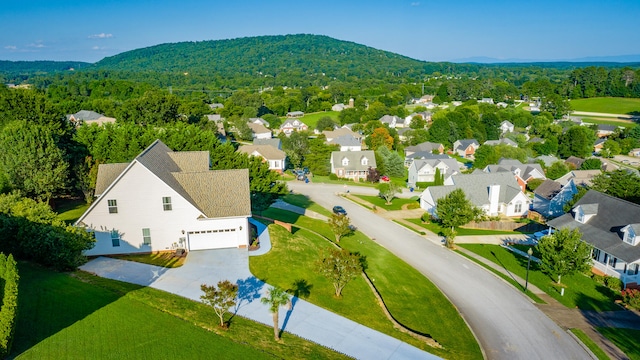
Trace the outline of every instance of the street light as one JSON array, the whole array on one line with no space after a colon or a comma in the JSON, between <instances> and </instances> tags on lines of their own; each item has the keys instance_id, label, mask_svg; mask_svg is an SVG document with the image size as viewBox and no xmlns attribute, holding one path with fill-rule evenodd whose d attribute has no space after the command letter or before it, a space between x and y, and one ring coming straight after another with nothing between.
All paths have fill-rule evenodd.
<instances>
[{"instance_id":1,"label":"street light","mask_svg":"<svg viewBox=\"0 0 640 360\"><path fill-rule=\"evenodd\" d=\"M528 286L528 280L529 272L531 257L533 253L532 247L529 247L528 251L527 249L528 258L527 269L525 286L524 291L526 293Z\"/></svg>"}]
</instances>

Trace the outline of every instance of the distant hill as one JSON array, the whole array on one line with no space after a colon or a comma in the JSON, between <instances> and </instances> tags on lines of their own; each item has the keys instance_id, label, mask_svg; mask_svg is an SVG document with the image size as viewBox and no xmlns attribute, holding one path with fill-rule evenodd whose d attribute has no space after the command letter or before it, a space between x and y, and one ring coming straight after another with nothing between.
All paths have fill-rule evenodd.
<instances>
[{"instance_id":1,"label":"distant hill","mask_svg":"<svg viewBox=\"0 0 640 360\"><path fill-rule=\"evenodd\" d=\"M130 51L106 58L96 63L93 68L103 70L133 72L162 72L219 76L226 78L239 78L299 77L308 79L314 77L327 77L340 80L375 79L396 79L419 78L434 71L441 71L452 65L447 63L430 63L350 42L334 39L326 36L301 34L297 35L265 36L209 41L170 43Z\"/></svg>"},{"instance_id":2,"label":"distant hill","mask_svg":"<svg viewBox=\"0 0 640 360\"><path fill-rule=\"evenodd\" d=\"M10 61L0 60L0 73L11 74L26 74L49 73L64 71L75 70L86 68L92 65L92 63L68 61Z\"/></svg>"},{"instance_id":3,"label":"distant hill","mask_svg":"<svg viewBox=\"0 0 640 360\"><path fill-rule=\"evenodd\" d=\"M640 54L635 55L605 56L598 56L569 59L523 59L513 58L503 59L487 57L473 57L450 60L454 63L465 63L488 64L539 64L543 63L550 64L554 64L561 63L582 66L588 66L584 64L587 63L588 65L597 64L602 64L602 66L610 66L618 64L623 65L628 64L632 64L636 65L640 63Z\"/></svg>"}]
</instances>

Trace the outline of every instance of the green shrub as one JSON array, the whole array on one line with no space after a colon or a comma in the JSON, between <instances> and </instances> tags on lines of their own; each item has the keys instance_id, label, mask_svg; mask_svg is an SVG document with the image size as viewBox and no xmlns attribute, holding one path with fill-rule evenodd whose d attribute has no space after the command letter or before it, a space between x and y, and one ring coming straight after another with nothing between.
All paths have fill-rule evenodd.
<instances>
[{"instance_id":1,"label":"green shrub","mask_svg":"<svg viewBox=\"0 0 640 360\"><path fill-rule=\"evenodd\" d=\"M600 284L605 285L605 276L596 274L592 274L592 276L591 276L594 281Z\"/></svg>"},{"instance_id":2,"label":"green shrub","mask_svg":"<svg viewBox=\"0 0 640 360\"><path fill-rule=\"evenodd\" d=\"M605 280L605 286L617 292L622 290L623 286L623 284L621 280L617 278L609 276L606 276L604 282Z\"/></svg>"},{"instance_id":3,"label":"green shrub","mask_svg":"<svg viewBox=\"0 0 640 360\"><path fill-rule=\"evenodd\" d=\"M422 214L421 219L422 222L426 223L431 221L431 215L427 212L426 212Z\"/></svg>"},{"instance_id":4,"label":"green shrub","mask_svg":"<svg viewBox=\"0 0 640 360\"><path fill-rule=\"evenodd\" d=\"M413 202L415 203L410 203L407 205L407 209L416 209L420 208L420 204L417 202Z\"/></svg>"},{"instance_id":5,"label":"green shrub","mask_svg":"<svg viewBox=\"0 0 640 360\"><path fill-rule=\"evenodd\" d=\"M329 179L332 180L338 180L338 176L334 173L330 173L332 174L329 174Z\"/></svg>"},{"instance_id":6,"label":"green shrub","mask_svg":"<svg viewBox=\"0 0 640 360\"><path fill-rule=\"evenodd\" d=\"M0 310L0 357L6 358L10 351L16 322L15 319L17 313L18 299L18 274L17 265L12 255L7 256L0 252L0 278L4 283L4 287L2 296L2 306Z\"/></svg>"}]
</instances>

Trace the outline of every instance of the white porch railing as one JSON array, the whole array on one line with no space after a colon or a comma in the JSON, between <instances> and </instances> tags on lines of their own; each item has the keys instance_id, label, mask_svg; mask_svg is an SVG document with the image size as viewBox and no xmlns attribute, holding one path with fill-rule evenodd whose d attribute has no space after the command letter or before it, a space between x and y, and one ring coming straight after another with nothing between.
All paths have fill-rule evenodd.
<instances>
[{"instance_id":1,"label":"white porch railing","mask_svg":"<svg viewBox=\"0 0 640 360\"><path fill-rule=\"evenodd\" d=\"M640 273L636 275L630 275L626 273L628 272L623 272L623 269L615 269L602 263L597 261L592 261L593 267L594 267L605 274L605 275L610 276L617 278L621 280L625 283L636 282L640 282Z\"/></svg>"}]
</instances>

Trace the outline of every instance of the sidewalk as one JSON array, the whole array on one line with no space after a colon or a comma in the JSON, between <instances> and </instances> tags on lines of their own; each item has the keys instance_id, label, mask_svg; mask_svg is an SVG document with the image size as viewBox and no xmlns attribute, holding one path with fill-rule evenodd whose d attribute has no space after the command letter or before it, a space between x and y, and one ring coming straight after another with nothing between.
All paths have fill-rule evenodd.
<instances>
[{"instance_id":1,"label":"sidewalk","mask_svg":"<svg viewBox=\"0 0 640 360\"><path fill-rule=\"evenodd\" d=\"M622 327L640 330L640 317L633 312L621 311L600 312L592 311L584 311L577 309L571 309L566 307L529 282L528 289L533 293L543 300L547 304L534 304L562 328L566 330L576 328L581 330L604 351L611 359L629 359L621 350L605 337L596 331L595 327L601 326L614 327ZM479 261L497 271L508 276L520 284L524 284L525 280L513 274L491 261L472 252L462 248L458 248L457 250Z\"/></svg>"}]
</instances>

